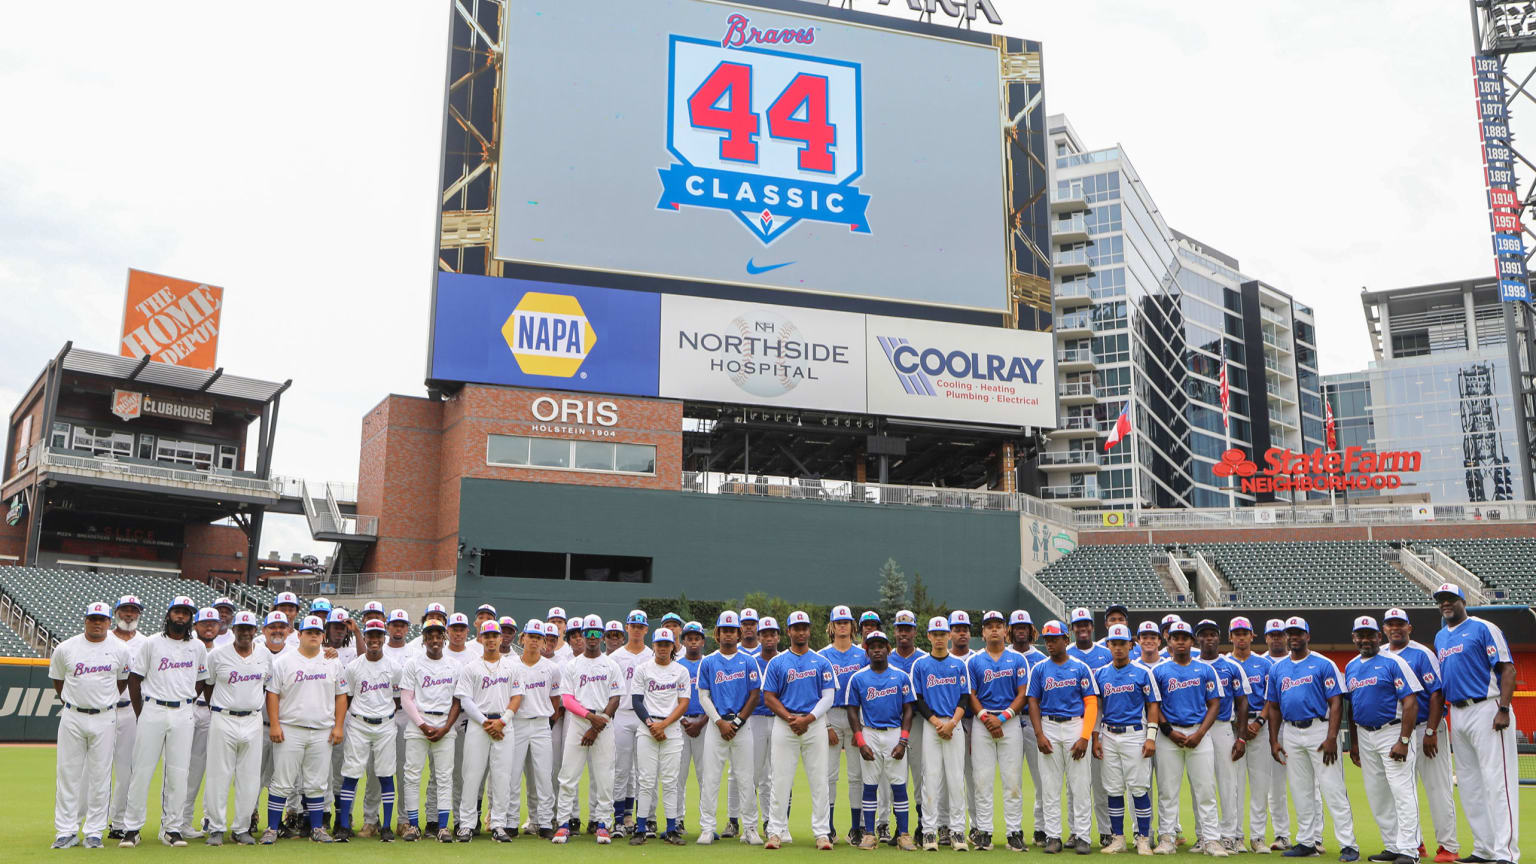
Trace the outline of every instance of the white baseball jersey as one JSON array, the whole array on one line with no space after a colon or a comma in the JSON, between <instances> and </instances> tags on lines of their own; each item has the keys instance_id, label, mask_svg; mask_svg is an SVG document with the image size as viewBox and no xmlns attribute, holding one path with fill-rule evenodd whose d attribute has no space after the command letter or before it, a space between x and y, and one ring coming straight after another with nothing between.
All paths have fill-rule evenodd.
<instances>
[{"instance_id":1,"label":"white baseball jersey","mask_svg":"<svg viewBox=\"0 0 1536 864\"><path fill-rule=\"evenodd\" d=\"M359 655L355 642L335 649L337 653L337 659L343 669L347 668Z\"/></svg>"},{"instance_id":2,"label":"white baseball jersey","mask_svg":"<svg viewBox=\"0 0 1536 864\"><path fill-rule=\"evenodd\" d=\"M507 660L499 658L491 662L484 661L483 656L461 666L456 677L454 696L460 699L462 704L466 699L487 715L504 713L510 697L511 664Z\"/></svg>"},{"instance_id":3,"label":"white baseball jersey","mask_svg":"<svg viewBox=\"0 0 1536 864\"><path fill-rule=\"evenodd\" d=\"M674 661L661 665L652 660L636 666L630 682L629 695L641 695L647 713L654 719L664 719L673 711L680 699L688 698L691 690L691 676L687 667Z\"/></svg>"},{"instance_id":4,"label":"white baseball jersey","mask_svg":"<svg viewBox=\"0 0 1536 864\"><path fill-rule=\"evenodd\" d=\"M631 684L637 666L652 661L654 656L652 650L647 647L638 653L630 652L626 643L608 656L613 659L620 669L622 677L622 697L619 709L620 713L627 712L634 713L628 697L632 693Z\"/></svg>"},{"instance_id":5,"label":"white baseball jersey","mask_svg":"<svg viewBox=\"0 0 1536 864\"><path fill-rule=\"evenodd\" d=\"M603 710L612 697L624 695L623 671L610 655L601 655L591 659L584 654L574 658L566 665L561 682L561 693L570 695L580 704L589 710Z\"/></svg>"},{"instance_id":6,"label":"white baseball jersey","mask_svg":"<svg viewBox=\"0 0 1536 864\"><path fill-rule=\"evenodd\" d=\"M114 708L119 700L118 682L127 678L131 652L127 644L110 636L99 642L90 642L83 633L67 639L55 648L49 662L49 678L63 682L61 697L64 702L79 708L102 711Z\"/></svg>"},{"instance_id":7,"label":"white baseball jersey","mask_svg":"<svg viewBox=\"0 0 1536 864\"><path fill-rule=\"evenodd\" d=\"M401 674L399 689L412 691L418 710L425 712L448 712L454 699L455 678L460 666L445 656L434 661L423 653L409 660Z\"/></svg>"},{"instance_id":8,"label":"white baseball jersey","mask_svg":"<svg viewBox=\"0 0 1536 864\"><path fill-rule=\"evenodd\" d=\"M217 647L210 653L207 661L208 677L213 689L210 705L229 711L257 711L264 707L266 682L271 673L272 655L261 645L253 645L248 657L241 657L232 643Z\"/></svg>"},{"instance_id":9,"label":"white baseball jersey","mask_svg":"<svg viewBox=\"0 0 1536 864\"><path fill-rule=\"evenodd\" d=\"M363 655L354 659L345 669L345 675L351 700L350 711L362 717L371 718L389 717L393 715L402 669L385 656L375 663Z\"/></svg>"},{"instance_id":10,"label":"white baseball jersey","mask_svg":"<svg viewBox=\"0 0 1536 864\"><path fill-rule=\"evenodd\" d=\"M561 681L559 666L550 659L541 657L531 666L516 658L509 661L512 669L512 676L509 697L519 695L523 697L514 716L520 719L554 716L554 700Z\"/></svg>"},{"instance_id":11,"label":"white baseball jersey","mask_svg":"<svg viewBox=\"0 0 1536 864\"><path fill-rule=\"evenodd\" d=\"M194 638L183 640L172 639L164 634L158 634L141 643L131 662L130 671L143 677L141 693L145 700L182 701L195 699L197 682L206 680L206 650L200 641Z\"/></svg>"},{"instance_id":12,"label":"white baseball jersey","mask_svg":"<svg viewBox=\"0 0 1536 864\"><path fill-rule=\"evenodd\" d=\"M278 723L306 728L327 729L335 724L335 697L349 692L344 671L336 659L327 659L321 651L312 658L306 658L296 650L284 651L274 662L266 690L280 697Z\"/></svg>"},{"instance_id":13,"label":"white baseball jersey","mask_svg":"<svg viewBox=\"0 0 1536 864\"><path fill-rule=\"evenodd\" d=\"M392 646L386 642L383 648L385 657L391 660L403 670L410 659L420 653L424 653L424 649L414 647L409 642L399 647Z\"/></svg>"},{"instance_id":14,"label":"white baseball jersey","mask_svg":"<svg viewBox=\"0 0 1536 864\"><path fill-rule=\"evenodd\" d=\"M230 630L216 635L213 641L213 646L216 648L234 642L234 634Z\"/></svg>"}]
</instances>

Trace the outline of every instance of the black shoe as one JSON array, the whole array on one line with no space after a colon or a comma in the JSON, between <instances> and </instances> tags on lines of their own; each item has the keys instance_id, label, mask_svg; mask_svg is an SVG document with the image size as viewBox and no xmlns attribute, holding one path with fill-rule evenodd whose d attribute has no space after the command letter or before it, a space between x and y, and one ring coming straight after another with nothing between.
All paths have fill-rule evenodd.
<instances>
[{"instance_id":1,"label":"black shoe","mask_svg":"<svg viewBox=\"0 0 1536 864\"><path fill-rule=\"evenodd\" d=\"M1036 829L1033 833L1033 839L1036 845L1042 845L1046 843L1047 839L1045 832Z\"/></svg>"},{"instance_id":2,"label":"black shoe","mask_svg":"<svg viewBox=\"0 0 1536 864\"><path fill-rule=\"evenodd\" d=\"M471 842L473 833L468 827L461 827L454 833L455 842L466 843Z\"/></svg>"},{"instance_id":3,"label":"black shoe","mask_svg":"<svg viewBox=\"0 0 1536 864\"><path fill-rule=\"evenodd\" d=\"M491 831L491 838L494 842L503 843L511 842L512 838L506 829L498 827Z\"/></svg>"},{"instance_id":4,"label":"black shoe","mask_svg":"<svg viewBox=\"0 0 1536 864\"><path fill-rule=\"evenodd\" d=\"M1063 849L1063 844L1060 838L1052 837L1048 837L1043 845L1043 851L1047 854L1055 854L1060 853Z\"/></svg>"},{"instance_id":5,"label":"black shoe","mask_svg":"<svg viewBox=\"0 0 1536 864\"><path fill-rule=\"evenodd\" d=\"M878 843L888 843L894 845L892 836L888 825L877 825L876 834Z\"/></svg>"},{"instance_id":6,"label":"black shoe","mask_svg":"<svg viewBox=\"0 0 1536 864\"><path fill-rule=\"evenodd\" d=\"M644 832L637 831L628 839L628 845L635 846L640 846L646 844L646 837Z\"/></svg>"},{"instance_id":7,"label":"black shoe","mask_svg":"<svg viewBox=\"0 0 1536 864\"><path fill-rule=\"evenodd\" d=\"M1358 849L1352 846L1344 846L1338 857L1338 861L1343 862L1357 862L1360 858Z\"/></svg>"},{"instance_id":8,"label":"black shoe","mask_svg":"<svg viewBox=\"0 0 1536 864\"><path fill-rule=\"evenodd\" d=\"M519 828L515 827L511 827L506 829L505 829L510 837L515 838L519 835Z\"/></svg>"},{"instance_id":9,"label":"black shoe","mask_svg":"<svg viewBox=\"0 0 1536 864\"><path fill-rule=\"evenodd\" d=\"M1385 851L1369 856L1366 860L1372 862L1395 862L1399 856L1395 853Z\"/></svg>"},{"instance_id":10,"label":"black shoe","mask_svg":"<svg viewBox=\"0 0 1536 864\"><path fill-rule=\"evenodd\" d=\"M120 840L119 844L120 848L125 848L136 847L140 841L140 832L137 830L125 830Z\"/></svg>"},{"instance_id":11,"label":"black shoe","mask_svg":"<svg viewBox=\"0 0 1536 864\"><path fill-rule=\"evenodd\" d=\"M979 851L989 851L993 849L992 841L992 837L990 833L976 832L974 846Z\"/></svg>"},{"instance_id":12,"label":"black shoe","mask_svg":"<svg viewBox=\"0 0 1536 864\"><path fill-rule=\"evenodd\" d=\"M1021 831L1008 833L1006 840L1007 847L1010 851L1021 852L1027 851L1027 847L1024 841L1023 835Z\"/></svg>"},{"instance_id":13,"label":"black shoe","mask_svg":"<svg viewBox=\"0 0 1536 864\"><path fill-rule=\"evenodd\" d=\"M663 834L660 838L670 845L678 846L685 845L686 842L681 833L676 831L671 831Z\"/></svg>"},{"instance_id":14,"label":"black shoe","mask_svg":"<svg viewBox=\"0 0 1536 864\"><path fill-rule=\"evenodd\" d=\"M435 821L428 821L424 829L423 830L425 834L431 835L435 835L439 829L439 824Z\"/></svg>"},{"instance_id":15,"label":"black shoe","mask_svg":"<svg viewBox=\"0 0 1536 864\"><path fill-rule=\"evenodd\" d=\"M732 839L737 837L740 831L739 820L734 818L728 820L727 825L718 833L719 839Z\"/></svg>"},{"instance_id":16,"label":"black shoe","mask_svg":"<svg viewBox=\"0 0 1536 864\"><path fill-rule=\"evenodd\" d=\"M388 826L381 826L379 832L378 839L382 842L387 843L392 842L396 839L394 834Z\"/></svg>"},{"instance_id":17,"label":"black shoe","mask_svg":"<svg viewBox=\"0 0 1536 864\"><path fill-rule=\"evenodd\" d=\"M349 827L340 827L332 835L332 842L339 843L345 843L350 841L355 835L354 831Z\"/></svg>"},{"instance_id":18,"label":"black shoe","mask_svg":"<svg viewBox=\"0 0 1536 864\"><path fill-rule=\"evenodd\" d=\"M572 818L568 826L572 835L579 834L581 829L581 821L577 818ZM590 823L589 826L595 834L595 823Z\"/></svg>"},{"instance_id":19,"label":"black shoe","mask_svg":"<svg viewBox=\"0 0 1536 864\"><path fill-rule=\"evenodd\" d=\"M108 831L107 838L111 839L119 840L123 838L124 834L124 830L117 828L113 828Z\"/></svg>"},{"instance_id":20,"label":"black shoe","mask_svg":"<svg viewBox=\"0 0 1536 864\"><path fill-rule=\"evenodd\" d=\"M1298 842L1282 853L1282 857L1317 857L1321 854L1317 849L1307 844Z\"/></svg>"},{"instance_id":21,"label":"black shoe","mask_svg":"<svg viewBox=\"0 0 1536 864\"><path fill-rule=\"evenodd\" d=\"M537 835L540 839L547 840L552 840L556 833L554 829L547 827L543 827L538 830ZM597 823L591 823L594 825ZM594 828L594 834L596 829Z\"/></svg>"},{"instance_id":22,"label":"black shoe","mask_svg":"<svg viewBox=\"0 0 1536 864\"><path fill-rule=\"evenodd\" d=\"M937 832L937 841L940 846L951 846L951 835L949 827L940 827Z\"/></svg>"},{"instance_id":23,"label":"black shoe","mask_svg":"<svg viewBox=\"0 0 1536 864\"><path fill-rule=\"evenodd\" d=\"M1086 855L1091 853L1091 845L1085 838L1079 837L1074 846L1074 851L1079 855Z\"/></svg>"},{"instance_id":24,"label":"black shoe","mask_svg":"<svg viewBox=\"0 0 1536 864\"><path fill-rule=\"evenodd\" d=\"M1473 853L1456 859L1456 864L1493 864L1493 859L1486 858Z\"/></svg>"},{"instance_id":25,"label":"black shoe","mask_svg":"<svg viewBox=\"0 0 1536 864\"><path fill-rule=\"evenodd\" d=\"M846 837L849 846L858 847L862 842L864 833L861 828L851 828ZM835 837L835 834L831 836Z\"/></svg>"},{"instance_id":26,"label":"black shoe","mask_svg":"<svg viewBox=\"0 0 1536 864\"><path fill-rule=\"evenodd\" d=\"M1394 864L1419 864L1419 860L1418 856L1400 855L1394 859Z\"/></svg>"},{"instance_id":27,"label":"black shoe","mask_svg":"<svg viewBox=\"0 0 1536 864\"><path fill-rule=\"evenodd\" d=\"M648 827L645 833L646 839L657 839L659 835L654 827Z\"/></svg>"},{"instance_id":28,"label":"black shoe","mask_svg":"<svg viewBox=\"0 0 1536 864\"><path fill-rule=\"evenodd\" d=\"M1113 835L1102 833L1099 836L1099 844L1100 848L1106 848L1113 840Z\"/></svg>"}]
</instances>

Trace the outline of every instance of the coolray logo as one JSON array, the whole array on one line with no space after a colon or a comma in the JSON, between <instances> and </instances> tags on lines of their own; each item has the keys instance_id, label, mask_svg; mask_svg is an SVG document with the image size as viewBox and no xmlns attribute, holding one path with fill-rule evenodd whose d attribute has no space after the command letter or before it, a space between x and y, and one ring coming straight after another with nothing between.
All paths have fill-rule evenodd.
<instances>
[{"instance_id":1,"label":"coolray logo","mask_svg":"<svg viewBox=\"0 0 1536 864\"><path fill-rule=\"evenodd\" d=\"M568 378L575 376L599 338L575 296L536 292L527 292L501 328L501 332L523 374Z\"/></svg>"},{"instance_id":2,"label":"coolray logo","mask_svg":"<svg viewBox=\"0 0 1536 864\"><path fill-rule=\"evenodd\" d=\"M729 211L766 247L803 219L845 225L854 233L871 233L866 216L870 199L852 184L862 175L862 66L857 63L797 53L815 42L815 28L754 28L747 16L737 13L727 17L723 37L709 39L671 35L669 49L667 148L677 161L659 171L662 190L657 209L677 212L685 206Z\"/></svg>"},{"instance_id":3,"label":"coolray logo","mask_svg":"<svg viewBox=\"0 0 1536 864\"><path fill-rule=\"evenodd\" d=\"M1237 476L1241 492L1360 490L1396 489L1402 486L1402 474L1421 470L1422 456L1421 451L1369 451L1359 447L1348 447L1338 452L1317 449L1299 452L1286 448L1269 448L1264 454L1264 465L1262 469L1239 448L1228 449L1211 469L1214 475L1223 478Z\"/></svg>"},{"instance_id":4,"label":"coolray logo","mask_svg":"<svg viewBox=\"0 0 1536 864\"><path fill-rule=\"evenodd\" d=\"M944 377L989 382L1034 384L1044 360L956 350L947 351L932 347L918 349L903 337L878 336L878 341L908 394L937 396L933 380Z\"/></svg>"},{"instance_id":5,"label":"coolray logo","mask_svg":"<svg viewBox=\"0 0 1536 864\"><path fill-rule=\"evenodd\" d=\"M865 696L865 700L872 700L883 697L896 695L901 691L901 686L893 686L886 688L880 688L873 686L866 687Z\"/></svg>"},{"instance_id":6,"label":"coolray logo","mask_svg":"<svg viewBox=\"0 0 1536 864\"><path fill-rule=\"evenodd\" d=\"M1296 678L1286 677L1281 678L1281 691L1286 692L1294 688L1315 683L1315 677L1311 674Z\"/></svg>"},{"instance_id":7,"label":"coolray logo","mask_svg":"<svg viewBox=\"0 0 1536 864\"><path fill-rule=\"evenodd\" d=\"M997 680L1014 677L1014 670L1010 668L1002 669L987 669L983 671L982 682L984 684Z\"/></svg>"}]
</instances>

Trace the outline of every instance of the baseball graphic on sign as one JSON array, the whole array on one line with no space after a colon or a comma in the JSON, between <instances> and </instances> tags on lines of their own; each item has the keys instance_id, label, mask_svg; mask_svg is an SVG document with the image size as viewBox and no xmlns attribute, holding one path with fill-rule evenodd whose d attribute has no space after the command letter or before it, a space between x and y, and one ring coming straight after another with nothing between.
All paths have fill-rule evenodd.
<instances>
[{"instance_id":1,"label":"baseball graphic on sign","mask_svg":"<svg viewBox=\"0 0 1536 864\"><path fill-rule=\"evenodd\" d=\"M803 341L803 336L793 322L774 311L765 309L756 316L737 315L728 325L728 330L742 338L741 361L730 374L731 381L744 392L766 397L781 396L794 388L798 382L791 374L792 366L784 361L786 345Z\"/></svg>"}]
</instances>

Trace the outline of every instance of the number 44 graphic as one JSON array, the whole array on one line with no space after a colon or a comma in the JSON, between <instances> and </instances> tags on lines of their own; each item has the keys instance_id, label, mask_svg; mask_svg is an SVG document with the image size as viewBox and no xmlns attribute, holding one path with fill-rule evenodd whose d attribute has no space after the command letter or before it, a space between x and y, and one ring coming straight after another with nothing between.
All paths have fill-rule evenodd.
<instances>
[{"instance_id":1,"label":"number 44 graphic","mask_svg":"<svg viewBox=\"0 0 1536 864\"><path fill-rule=\"evenodd\" d=\"M760 117L751 109L752 67L746 64L722 62L688 100L689 115L695 127L718 130L728 133L720 142L719 156L725 160L756 163ZM804 142L798 154L798 167L802 170L832 173L835 159L831 148L836 142L836 127L828 121L828 78L800 72L766 111L769 135L773 138ZM723 99L726 103L726 108L717 107ZM803 111L805 119L795 119Z\"/></svg>"}]
</instances>

